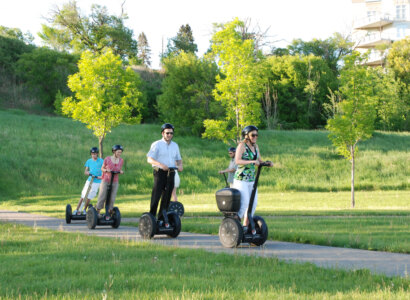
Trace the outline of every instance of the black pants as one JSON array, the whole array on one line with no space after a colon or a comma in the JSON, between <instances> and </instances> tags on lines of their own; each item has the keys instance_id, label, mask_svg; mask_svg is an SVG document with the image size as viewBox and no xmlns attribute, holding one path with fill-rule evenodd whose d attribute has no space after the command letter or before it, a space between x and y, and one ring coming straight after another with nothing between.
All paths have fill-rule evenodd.
<instances>
[{"instance_id":1,"label":"black pants","mask_svg":"<svg viewBox=\"0 0 410 300\"><path fill-rule=\"evenodd\" d=\"M154 216L156 216L157 212L158 205L161 198L160 209L158 215L159 218L163 209L168 210L173 188L174 188L174 181L175 171L173 170L165 171L161 169L153 170L154 180L154 184L152 192L151 200L150 213Z\"/></svg>"}]
</instances>

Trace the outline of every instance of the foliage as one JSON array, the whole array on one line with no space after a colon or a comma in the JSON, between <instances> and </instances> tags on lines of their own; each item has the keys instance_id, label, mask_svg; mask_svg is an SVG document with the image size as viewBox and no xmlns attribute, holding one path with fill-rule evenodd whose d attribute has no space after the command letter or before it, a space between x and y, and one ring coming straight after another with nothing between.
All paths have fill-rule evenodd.
<instances>
[{"instance_id":1,"label":"foliage","mask_svg":"<svg viewBox=\"0 0 410 300\"><path fill-rule=\"evenodd\" d=\"M34 38L30 32L23 33L19 28L11 28L3 26L0 25L0 36L6 37L19 40L25 43L26 44L32 44Z\"/></svg>"},{"instance_id":2,"label":"foliage","mask_svg":"<svg viewBox=\"0 0 410 300\"><path fill-rule=\"evenodd\" d=\"M98 5L92 5L90 16L82 16L75 0L71 0L60 8L56 6L49 19L51 26L42 24L42 31L39 35L45 44L60 50L71 50L78 52L89 50L95 54L102 54L106 48L110 48L115 54L121 56L122 59L129 60L137 62L137 43L133 38L133 31L125 26L123 21L128 18L124 13L119 16L109 15L106 7Z\"/></svg>"},{"instance_id":3,"label":"foliage","mask_svg":"<svg viewBox=\"0 0 410 300\"><path fill-rule=\"evenodd\" d=\"M211 135L211 131L205 130L203 137L208 138L214 138L224 136L224 140L230 139L239 141L241 129L247 125L252 124L256 126L260 124L261 110L261 105L259 100L262 94L263 83L259 75L257 62L255 58L254 40L250 39L243 39L239 30L244 23L238 19L236 19L231 22L224 24L221 29L212 36L212 51L211 55L215 58L220 68L222 74L216 76L217 83L213 92L215 99L220 101L226 112L226 116L225 121L220 128L220 133Z\"/></svg>"},{"instance_id":4,"label":"foliage","mask_svg":"<svg viewBox=\"0 0 410 300\"><path fill-rule=\"evenodd\" d=\"M360 60L356 53L346 59L346 64L341 73L341 83L340 90L343 96L343 100L338 104L339 112L334 118L328 120L327 128L330 132L329 137L340 154L351 161L352 169L351 181L352 203L352 207L355 207L354 194L354 177L355 155L357 152L357 143L361 140L366 140L372 136L376 114L374 106L374 91L372 83L373 75L369 67L358 64Z\"/></svg>"},{"instance_id":5,"label":"foliage","mask_svg":"<svg viewBox=\"0 0 410 300\"><path fill-rule=\"evenodd\" d=\"M215 63L205 58L199 59L192 53L181 52L179 55L169 57L163 60L166 76L162 84L162 93L158 98L158 110L163 121L172 123L177 128L178 132L183 132L199 136L204 130L203 119L214 118L222 115L223 111L220 106L214 99L212 95L212 91L215 85L215 78L218 73L218 69Z\"/></svg>"},{"instance_id":6,"label":"foliage","mask_svg":"<svg viewBox=\"0 0 410 300\"><path fill-rule=\"evenodd\" d=\"M312 54L323 59L327 63L329 67L336 75L338 71L341 61L344 57L352 52L352 48L353 44L348 37L344 37L339 33L334 33L334 35L324 40L316 39L306 42L300 39L293 40L291 44L287 48L290 55L302 55L306 56Z\"/></svg>"},{"instance_id":7,"label":"foliage","mask_svg":"<svg viewBox=\"0 0 410 300\"><path fill-rule=\"evenodd\" d=\"M263 76L265 83L265 90L269 89L270 93L264 95L264 101L271 99L269 107L264 106L265 112L269 109L273 110L273 114L275 118L274 126L281 128L315 128L322 127L326 122L324 114L324 105L330 101L327 96L329 89L337 88L337 78L327 65L323 59L312 55L306 56L293 56L286 55L282 56L272 56L267 58L263 65Z\"/></svg>"},{"instance_id":8,"label":"foliage","mask_svg":"<svg viewBox=\"0 0 410 300\"><path fill-rule=\"evenodd\" d=\"M157 97L161 94L162 83L165 76L162 71L158 71L142 66L132 66L131 68L140 75L141 79L142 79L140 88L143 95L140 100L141 102L141 115L142 117L141 122L145 123L154 122L158 121Z\"/></svg>"},{"instance_id":9,"label":"foliage","mask_svg":"<svg viewBox=\"0 0 410 300\"><path fill-rule=\"evenodd\" d=\"M181 25L178 32L176 37L171 38L168 42L166 53L162 57L162 59L172 56L176 56L182 52L189 53L194 53L198 51L197 45L195 44L192 30L188 23L185 25Z\"/></svg>"},{"instance_id":10,"label":"foliage","mask_svg":"<svg viewBox=\"0 0 410 300\"><path fill-rule=\"evenodd\" d=\"M410 36L400 40L393 43L391 48L388 53L387 58L387 66L392 69L396 76L403 82L407 85L410 85Z\"/></svg>"},{"instance_id":11,"label":"foliage","mask_svg":"<svg viewBox=\"0 0 410 300\"><path fill-rule=\"evenodd\" d=\"M77 71L77 65L78 57L74 55L45 48L36 48L32 51L21 55L16 65L16 73L31 89L41 100L45 107L52 108L54 105L55 98L58 91L66 95L70 95L70 91L67 86L67 77Z\"/></svg>"},{"instance_id":12,"label":"foliage","mask_svg":"<svg viewBox=\"0 0 410 300\"><path fill-rule=\"evenodd\" d=\"M80 71L73 75L69 76L68 85L74 94L75 92L75 98L71 97L66 98L62 105L62 109L63 113L87 125L99 139L100 153L101 157L103 154L102 142L108 132L109 133L113 127L117 126L123 122L136 123L140 122L141 117L138 113L135 117L130 116L135 109L139 113L140 105L138 100L141 95L139 88L140 84L140 77L130 68L124 69L120 57L114 54L111 50L107 50L104 54L98 56L93 54L89 51L84 52L81 56L78 66Z\"/></svg>"},{"instance_id":13,"label":"foliage","mask_svg":"<svg viewBox=\"0 0 410 300\"><path fill-rule=\"evenodd\" d=\"M151 53L150 48L148 44L147 38L144 32L142 32L138 37L138 43L139 47L138 48L138 58L141 62L144 65L148 67L151 65L151 60L150 62L151 56L150 58Z\"/></svg>"},{"instance_id":14,"label":"foliage","mask_svg":"<svg viewBox=\"0 0 410 300\"><path fill-rule=\"evenodd\" d=\"M15 66L20 57L24 53L32 52L35 46L26 44L20 40L15 38L5 37L0 34L0 71L13 78L15 74Z\"/></svg>"}]
</instances>

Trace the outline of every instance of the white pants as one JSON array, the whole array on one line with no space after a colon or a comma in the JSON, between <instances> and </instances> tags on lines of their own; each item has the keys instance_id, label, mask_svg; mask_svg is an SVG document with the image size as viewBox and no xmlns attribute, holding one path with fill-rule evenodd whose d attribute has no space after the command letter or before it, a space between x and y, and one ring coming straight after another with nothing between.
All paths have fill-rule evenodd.
<instances>
[{"instance_id":1,"label":"white pants","mask_svg":"<svg viewBox=\"0 0 410 300\"><path fill-rule=\"evenodd\" d=\"M233 186L233 188L237 189L240 191L241 195L241 204L240 209L238 213L238 216L242 219L243 217L247 212L251 195L254 183L255 182L248 182L234 179ZM254 201L252 209L251 216L253 216L256 208L258 195L257 189L256 191Z\"/></svg>"},{"instance_id":2,"label":"white pants","mask_svg":"<svg viewBox=\"0 0 410 300\"><path fill-rule=\"evenodd\" d=\"M87 197L87 198L91 200L92 199L96 196L100 185L100 183L97 183L93 182L89 193ZM89 186L90 182L90 181L87 180L84 186L81 194L81 198L85 198L85 195Z\"/></svg>"}]
</instances>

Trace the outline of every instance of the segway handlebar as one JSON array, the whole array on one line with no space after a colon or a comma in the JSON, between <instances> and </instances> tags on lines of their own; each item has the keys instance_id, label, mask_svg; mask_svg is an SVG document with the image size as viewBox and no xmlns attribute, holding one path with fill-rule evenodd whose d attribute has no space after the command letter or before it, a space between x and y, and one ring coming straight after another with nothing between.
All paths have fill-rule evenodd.
<instances>
[{"instance_id":1,"label":"segway handlebar","mask_svg":"<svg viewBox=\"0 0 410 300\"><path fill-rule=\"evenodd\" d=\"M270 166L272 162L270 161L264 161L266 162L262 162L258 165L262 167L263 166Z\"/></svg>"}]
</instances>

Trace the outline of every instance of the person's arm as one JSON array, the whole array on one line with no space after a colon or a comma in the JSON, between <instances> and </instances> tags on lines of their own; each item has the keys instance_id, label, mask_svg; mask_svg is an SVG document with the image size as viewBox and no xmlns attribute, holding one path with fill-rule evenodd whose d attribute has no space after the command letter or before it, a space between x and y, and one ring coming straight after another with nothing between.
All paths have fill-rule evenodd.
<instances>
[{"instance_id":1,"label":"person's arm","mask_svg":"<svg viewBox=\"0 0 410 300\"><path fill-rule=\"evenodd\" d=\"M235 159L235 163L238 165L243 165L252 164L259 165L259 160L244 160L243 161L242 156L245 151L245 146L244 142L241 142L238 146L236 150Z\"/></svg>"},{"instance_id":2,"label":"person's arm","mask_svg":"<svg viewBox=\"0 0 410 300\"><path fill-rule=\"evenodd\" d=\"M167 165L161 163L153 158L149 156L147 158L147 162L152 165L155 166L156 166L164 170L164 171L168 171L168 166L165 166Z\"/></svg>"},{"instance_id":3,"label":"person's arm","mask_svg":"<svg viewBox=\"0 0 410 300\"><path fill-rule=\"evenodd\" d=\"M182 159L180 160L176 160L176 165L178 169L179 172L182 172L183 170L183 168Z\"/></svg>"},{"instance_id":4,"label":"person's arm","mask_svg":"<svg viewBox=\"0 0 410 300\"><path fill-rule=\"evenodd\" d=\"M106 161L107 157L104 161L101 169L103 173L106 172L111 172L111 171L107 165Z\"/></svg>"},{"instance_id":5,"label":"person's arm","mask_svg":"<svg viewBox=\"0 0 410 300\"><path fill-rule=\"evenodd\" d=\"M88 166L87 168L86 166L85 169L84 174L88 176L90 175L89 170Z\"/></svg>"}]
</instances>

